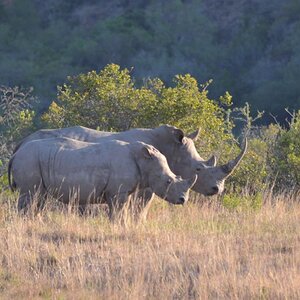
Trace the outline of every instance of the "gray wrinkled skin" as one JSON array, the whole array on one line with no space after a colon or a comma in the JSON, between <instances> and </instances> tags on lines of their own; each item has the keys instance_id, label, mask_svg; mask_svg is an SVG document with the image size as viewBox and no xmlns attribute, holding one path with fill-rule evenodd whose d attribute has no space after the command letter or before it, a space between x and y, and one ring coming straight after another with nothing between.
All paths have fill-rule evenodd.
<instances>
[{"instance_id":1,"label":"gray wrinkled skin","mask_svg":"<svg viewBox=\"0 0 300 300\"><path fill-rule=\"evenodd\" d=\"M204 195L211 195L223 193L225 179L232 173L241 160L247 149L247 145L246 141L240 155L235 159L222 166L216 166L216 159L213 155L208 161L203 160L198 153L195 147L194 142L197 138L199 130L187 136L184 135L183 131L175 127L167 125L163 125L153 129L133 129L128 131L116 133L112 132L103 132L79 126L61 129L45 130L40 130L32 134L23 140L16 148L22 147L29 141L37 139L42 139L52 137L67 137L82 141L100 143L110 140L121 140L127 142L131 142L140 141L152 145L160 151L166 157L171 170L176 174L185 179L190 178L197 174L197 179L196 184L191 188L195 191Z\"/></svg>"},{"instance_id":2,"label":"gray wrinkled skin","mask_svg":"<svg viewBox=\"0 0 300 300\"><path fill-rule=\"evenodd\" d=\"M21 191L18 206L19 210L26 209L31 204L32 196L38 190L43 196L49 191L62 202L69 203L70 199L75 197L80 206L89 203L107 202L109 206L111 217L114 210L121 208L131 194L138 193L139 190L150 190L150 194L154 193L172 204L184 204L188 199L189 190L196 180L197 176L186 180L177 176L170 170L165 156L152 146L141 142L128 143L116 140L99 143L89 143L66 138L48 138L50 139L35 140L28 142L18 149L11 159L9 170L9 178L13 177L13 185Z\"/></svg>"}]
</instances>

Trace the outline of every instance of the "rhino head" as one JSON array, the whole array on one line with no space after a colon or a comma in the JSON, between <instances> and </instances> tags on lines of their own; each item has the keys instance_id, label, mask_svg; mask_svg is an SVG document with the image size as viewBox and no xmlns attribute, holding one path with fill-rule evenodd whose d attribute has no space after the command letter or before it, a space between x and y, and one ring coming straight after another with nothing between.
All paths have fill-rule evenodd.
<instances>
[{"instance_id":1,"label":"rhino head","mask_svg":"<svg viewBox=\"0 0 300 300\"><path fill-rule=\"evenodd\" d=\"M224 189L224 185L225 181L239 164L246 152L247 148L247 140L245 140L243 148L238 156L224 165L220 166L216 166L216 157L214 156L207 160L201 158L196 149L194 142L197 138L199 134L199 129L189 135L185 136L183 131L175 127L167 125L163 125L169 133L168 136L173 140L172 147L170 147L170 141L167 142L169 147L164 149L162 152L166 155L170 167L174 173L179 175L184 178L190 178L195 174L197 175L197 179L192 188L195 191L204 195L209 196L222 193Z\"/></svg>"},{"instance_id":2,"label":"rhino head","mask_svg":"<svg viewBox=\"0 0 300 300\"><path fill-rule=\"evenodd\" d=\"M183 179L179 176L175 175L170 169L166 157L161 153L154 147L141 142L137 142L142 145L139 152L136 156L138 165L142 176L142 181L144 186L150 187L153 193L164 199L170 203L175 204L185 204L188 200L189 194L189 190L197 180L197 176L195 173L190 179Z\"/></svg>"},{"instance_id":3,"label":"rhino head","mask_svg":"<svg viewBox=\"0 0 300 300\"><path fill-rule=\"evenodd\" d=\"M201 166L197 172L198 176L198 180L193 187L193 190L202 194L209 196L222 193L224 189L224 185L225 181L232 173L237 166L238 166L246 152L247 148L247 139L245 139L243 147L241 151L237 157L231 160L227 163L223 165L211 167L207 166Z\"/></svg>"}]
</instances>

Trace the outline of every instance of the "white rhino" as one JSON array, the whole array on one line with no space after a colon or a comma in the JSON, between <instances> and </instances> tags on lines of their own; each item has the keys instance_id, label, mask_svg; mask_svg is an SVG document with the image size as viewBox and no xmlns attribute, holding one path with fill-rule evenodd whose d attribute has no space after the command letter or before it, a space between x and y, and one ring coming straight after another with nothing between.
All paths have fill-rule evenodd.
<instances>
[{"instance_id":1,"label":"white rhino","mask_svg":"<svg viewBox=\"0 0 300 300\"><path fill-rule=\"evenodd\" d=\"M80 206L89 203L100 203L104 200L109 206L111 217L115 209L121 208L131 194L135 193L140 189L145 190L150 189L150 194L154 193L172 204L184 204L188 199L189 190L196 180L197 174L189 179L183 179L172 172L169 167L165 156L152 146L141 142L128 143L116 140L100 143L91 143L74 140L67 138L48 138L50 139L34 140L26 143L13 155L9 163L9 180L11 186L20 190L20 195L18 205L19 210L28 208L36 191L44 195L49 192L67 204L74 195Z\"/></svg>"},{"instance_id":2,"label":"white rhino","mask_svg":"<svg viewBox=\"0 0 300 300\"><path fill-rule=\"evenodd\" d=\"M171 170L176 174L182 176L182 178L190 178L195 174L199 175L192 189L197 192L207 196L218 194L223 192L225 179L230 175L240 162L246 151L247 147L247 141L245 141L244 146L241 152L236 158L221 166L216 166L216 159L213 155L207 162L201 158L196 149L194 143L198 136L199 129L186 137L183 131L173 126L167 125L163 125L153 129L134 129L122 132L104 132L95 130L80 126L58 129L44 129L37 131L21 141L16 148L16 150L24 145L29 141L37 139L42 139L52 137L67 137L82 141L100 143L110 140L121 140L127 142L141 141L151 145L158 149L166 157Z\"/></svg>"}]
</instances>

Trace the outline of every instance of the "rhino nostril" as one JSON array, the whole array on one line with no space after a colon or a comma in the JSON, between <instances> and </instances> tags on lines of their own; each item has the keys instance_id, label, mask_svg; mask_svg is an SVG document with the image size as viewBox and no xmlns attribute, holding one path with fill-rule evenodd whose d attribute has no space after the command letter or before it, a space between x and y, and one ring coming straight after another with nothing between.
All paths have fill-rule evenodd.
<instances>
[{"instance_id":1,"label":"rhino nostril","mask_svg":"<svg viewBox=\"0 0 300 300\"><path fill-rule=\"evenodd\" d=\"M184 204L185 202L185 198L184 197L180 197L179 200L179 204Z\"/></svg>"},{"instance_id":2,"label":"rhino nostril","mask_svg":"<svg viewBox=\"0 0 300 300\"><path fill-rule=\"evenodd\" d=\"M219 188L216 186L215 185L212 189L215 194L217 194L219 192Z\"/></svg>"}]
</instances>

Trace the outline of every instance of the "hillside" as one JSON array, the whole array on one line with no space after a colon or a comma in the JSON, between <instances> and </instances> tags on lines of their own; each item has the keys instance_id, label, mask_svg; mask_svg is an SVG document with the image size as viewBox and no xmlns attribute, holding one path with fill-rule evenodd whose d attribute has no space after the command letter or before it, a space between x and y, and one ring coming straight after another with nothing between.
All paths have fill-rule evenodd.
<instances>
[{"instance_id":1,"label":"hillside","mask_svg":"<svg viewBox=\"0 0 300 300\"><path fill-rule=\"evenodd\" d=\"M233 95L235 104L239 105L247 101L256 109L262 109L284 118L284 108L297 109L300 103L300 86L298 82L300 70L300 18L300 2L293 0L282 1L234 0L229 2L225 1L194 0L151 1L139 0L135 1L121 0L106 1L58 0L45 1L37 0L2 0L0 7L0 84L12 86L16 85L33 86L40 101L40 109L45 108L56 95L56 85L65 82L66 76L73 75L93 69L99 70L109 63L113 62L129 68L133 67L132 74L139 80L146 77L159 77L169 83L175 74L191 73L202 83L212 78L214 82L209 88L211 97L218 97L227 90Z\"/></svg>"}]
</instances>

